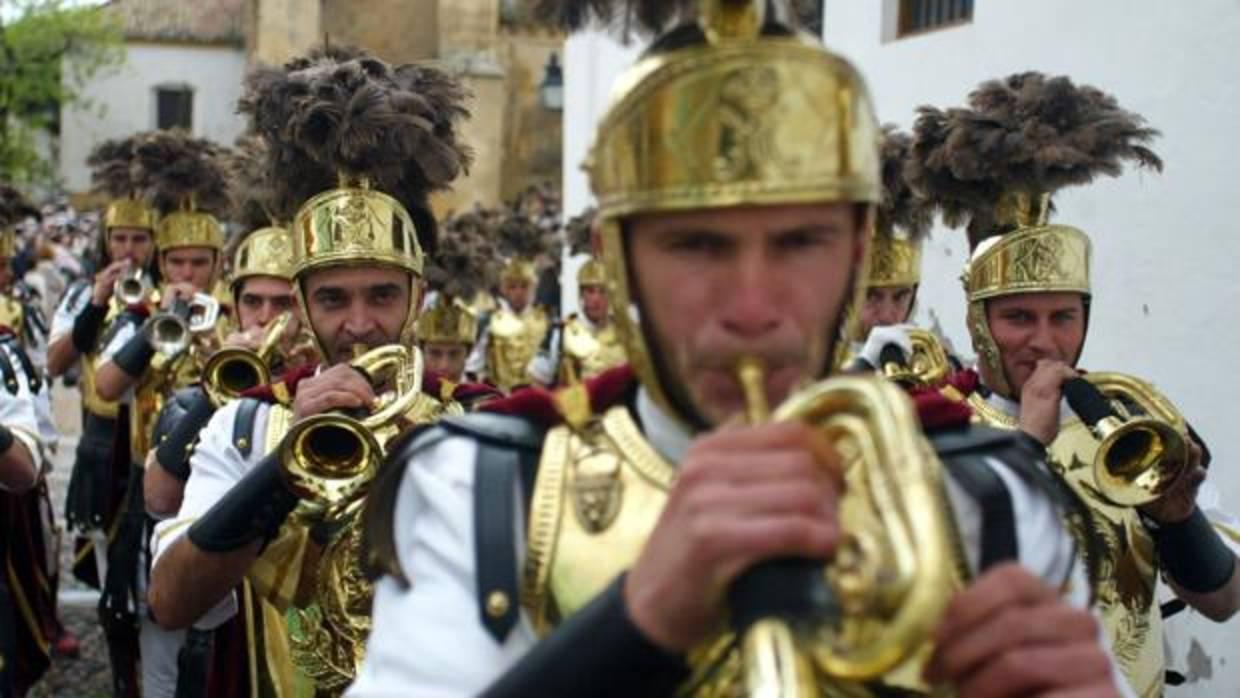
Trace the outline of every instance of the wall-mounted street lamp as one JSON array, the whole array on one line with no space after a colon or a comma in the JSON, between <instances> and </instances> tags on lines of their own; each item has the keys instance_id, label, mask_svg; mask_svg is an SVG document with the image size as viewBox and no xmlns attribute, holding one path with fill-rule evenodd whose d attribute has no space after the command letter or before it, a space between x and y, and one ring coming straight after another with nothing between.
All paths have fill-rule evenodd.
<instances>
[{"instance_id":1,"label":"wall-mounted street lamp","mask_svg":"<svg viewBox=\"0 0 1240 698\"><path fill-rule=\"evenodd\" d=\"M558 59L557 54L553 52L546 65L543 79L539 87L540 100L543 107L551 111L562 111L564 102L564 92L563 71Z\"/></svg>"}]
</instances>

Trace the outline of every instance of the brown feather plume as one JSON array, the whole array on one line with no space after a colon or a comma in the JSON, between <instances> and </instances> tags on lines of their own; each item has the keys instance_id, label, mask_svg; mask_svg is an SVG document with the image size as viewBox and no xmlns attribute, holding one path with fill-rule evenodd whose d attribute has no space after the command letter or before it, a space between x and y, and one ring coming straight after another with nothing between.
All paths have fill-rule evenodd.
<instances>
[{"instance_id":1,"label":"brown feather plume","mask_svg":"<svg viewBox=\"0 0 1240 698\"><path fill-rule=\"evenodd\" d=\"M340 177L368 180L373 187L397 198L418 221L425 238L420 241L429 252L433 247L432 219L427 201L429 193L447 188L454 179L468 169L473 153L461 140L457 128L469 114L464 104L469 94L456 79L434 68L411 64L392 66L361 51L321 51L290 62L280 69L260 68L250 72L238 110L250 116L254 127L272 145L268 164L282 208L296 209L310 197L337 186Z\"/></svg>"},{"instance_id":2,"label":"brown feather plume","mask_svg":"<svg viewBox=\"0 0 1240 698\"><path fill-rule=\"evenodd\" d=\"M888 124L883 127L883 139L881 149L881 177L883 185L883 196L876 213L876 232L881 235L891 235L898 231L913 240L919 240L929 232L933 222L934 207L931 202L911 187L906 176L906 170L913 138L908 134L898 130L895 125Z\"/></svg>"},{"instance_id":3,"label":"brown feather plume","mask_svg":"<svg viewBox=\"0 0 1240 698\"><path fill-rule=\"evenodd\" d=\"M164 214L180 210L191 200L196 210L218 216L226 216L229 209L229 194L225 169L226 149L206 139L193 137L181 130L162 130L147 133L138 138L134 147L134 180L143 197L152 206Z\"/></svg>"},{"instance_id":4,"label":"brown feather plume","mask_svg":"<svg viewBox=\"0 0 1240 698\"><path fill-rule=\"evenodd\" d=\"M247 133L239 137L230 152L226 163L231 209L230 219L241 226L247 232L272 225L278 222L288 223L295 212L278 206L275 189L268 169L269 147L267 141L255 133Z\"/></svg>"},{"instance_id":5,"label":"brown feather plume","mask_svg":"<svg viewBox=\"0 0 1240 698\"><path fill-rule=\"evenodd\" d=\"M41 217L39 211L20 190L6 183L0 183L0 227L6 228L24 220L32 217L37 219Z\"/></svg>"},{"instance_id":6,"label":"brown feather plume","mask_svg":"<svg viewBox=\"0 0 1240 698\"><path fill-rule=\"evenodd\" d=\"M114 199L138 197L140 188L135 179L135 153L136 143L146 134L136 134L126 138L107 140L97 145L88 156L86 163L91 170L92 189Z\"/></svg>"},{"instance_id":7,"label":"brown feather plume","mask_svg":"<svg viewBox=\"0 0 1240 698\"><path fill-rule=\"evenodd\" d=\"M526 0L536 21L568 31L579 31L591 26L598 26L621 34L626 39L633 34L646 35L658 35L678 25L696 22L700 0ZM817 14L818 4L812 0L769 0L768 18L778 17L778 22L791 27L800 26ZM780 11L772 14L771 9Z\"/></svg>"},{"instance_id":8,"label":"brown feather plume","mask_svg":"<svg viewBox=\"0 0 1240 698\"><path fill-rule=\"evenodd\" d=\"M590 207L581 213L568 220L564 227L567 241L571 254L577 255L581 254L592 255L594 251L593 240L593 229L597 211L597 207Z\"/></svg>"},{"instance_id":9,"label":"brown feather plume","mask_svg":"<svg viewBox=\"0 0 1240 698\"><path fill-rule=\"evenodd\" d=\"M556 255L556 249L559 242L558 231L553 227L541 223L527 214L509 206L500 214L498 223L495 229L497 245L500 253L505 257L533 259L546 255Z\"/></svg>"},{"instance_id":10,"label":"brown feather plume","mask_svg":"<svg viewBox=\"0 0 1240 698\"><path fill-rule=\"evenodd\" d=\"M1126 162L1161 171L1163 162L1147 145L1159 134L1138 115L1121 108L1115 98L1091 86L1077 86L1067 77L1049 78L1033 71L985 83L969 95L968 107L943 110L923 105L918 111L908 175L913 186L936 203L949 227L966 226L972 246L989 236L1006 232L997 228L993 211L1002 193L1015 191L1052 195L1061 188L1088 183L1101 175L1118 176Z\"/></svg>"},{"instance_id":11,"label":"brown feather plume","mask_svg":"<svg viewBox=\"0 0 1240 698\"><path fill-rule=\"evenodd\" d=\"M473 211L455 217L445 222L441 228L437 251L430 257L425 277L432 288L446 295L469 301L473 299L479 291L492 288L499 279L499 261L492 241L485 233L485 222L480 220Z\"/></svg>"}]
</instances>

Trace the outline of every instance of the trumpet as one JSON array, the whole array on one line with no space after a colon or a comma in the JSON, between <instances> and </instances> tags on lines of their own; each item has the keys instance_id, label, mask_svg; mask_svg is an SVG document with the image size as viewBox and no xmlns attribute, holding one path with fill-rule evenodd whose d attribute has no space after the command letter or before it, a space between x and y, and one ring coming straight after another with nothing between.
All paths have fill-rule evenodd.
<instances>
[{"instance_id":1,"label":"trumpet","mask_svg":"<svg viewBox=\"0 0 1240 698\"><path fill-rule=\"evenodd\" d=\"M1137 506L1157 500L1171 489L1188 468L1189 456L1186 421L1171 403L1150 385L1133 377L1117 373L1090 373L1065 382L1062 389L1068 404L1101 443L1092 466L1093 479L1098 491L1112 503L1122 506Z\"/></svg>"},{"instance_id":2,"label":"trumpet","mask_svg":"<svg viewBox=\"0 0 1240 698\"><path fill-rule=\"evenodd\" d=\"M211 400L217 407L230 400L238 397L248 389L271 382L271 363L292 319L291 312L285 311L271 322L265 331L257 351L236 347L225 347L212 354L203 367L202 382L204 389Z\"/></svg>"},{"instance_id":3,"label":"trumpet","mask_svg":"<svg viewBox=\"0 0 1240 698\"><path fill-rule=\"evenodd\" d=\"M152 289L152 285L150 279L140 266L133 266L114 282L113 289L113 295L116 301L122 305L128 306L143 303L149 295Z\"/></svg>"},{"instance_id":4,"label":"trumpet","mask_svg":"<svg viewBox=\"0 0 1240 698\"><path fill-rule=\"evenodd\" d=\"M358 416L335 412L310 416L293 425L280 446L280 460L287 484L302 499L301 516L313 519L334 520L344 514L350 505L364 495L379 466L386 444L399 433L402 427L400 419L410 411L420 396L421 363L420 354L401 345L389 345L374 349L353 360L350 365L362 372L376 388L390 382L394 387L378 396L376 409L370 415Z\"/></svg>"},{"instance_id":5,"label":"trumpet","mask_svg":"<svg viewBox=\"0 0 1240 698\"><path fill-rule=\"evenodd\" d=\"M908 337L911 343L911 351L907 355L902 348L894 344L886 345L880 354L879 372L890 380L913 386L934 386L945 380L952 369L946 351L937 337L929 331L918 328L908 330Z\"/></svg>"},{"instance_id":6,"label":"trumpet","mask_svg":"<svg viewBox=\"0 0 1240 698\"><path fill-rule=\"evenodd\" d=\"M214 327L218 319L220 310L218 302L208 294L196 293L190 300L178 299L174 302L173 307L152 317L149 322L149 338L155 350L167 356L176 356L189 348L193 334L208 331Z\"/></svg>"},{"instance_id":7,"label":"trumpet","mask_svg":"<svg viewBox=\"0 0 1240 698\"><path fill-rule=\"evenodd\" d=\"M737 372L750 422L802 420L831 440L845 463L849 483L838 504L842 536L833 559L826 561L787 559L761 563L740 576L728 595L734 629L740 638L741 662L747 696L821 696L818 677L837 682L862 682L876 679L920 651L926 645L954 587L953 556L941 463L924 437L910 400L897 385L869 376L838 376L797 391L771 414L766 405L763 366L758 360L748 356L739 362Z\"/></svg>"}]
</instances>

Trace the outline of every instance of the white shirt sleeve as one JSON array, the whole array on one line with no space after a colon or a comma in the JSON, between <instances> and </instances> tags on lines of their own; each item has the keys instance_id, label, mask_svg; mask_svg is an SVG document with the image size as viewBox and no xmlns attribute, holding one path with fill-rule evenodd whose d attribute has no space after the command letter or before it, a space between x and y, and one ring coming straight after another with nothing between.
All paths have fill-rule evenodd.
<instances>
[{"instance_id":1,"label":"white shirt sleeve","mask_svg":"<svg viewBox=\"0 0 1240 698\"><path fill-rule=\"evenodd\" d=\"M465 371L470 374L483 379L486 375L486 360L487 350L489 343L489 327L484 329L466 360Z\"/></svg>"},{"instance_id":2,"label":"white shirt sleeve","mask_svg":"<svg viewBox=\"0 0 1240 698\"><path fill-rule=\"evenodd\" d=\"M249 457L243 456L233 444L232 438L236 414L241 402L231 401L215 413L200 433L200 438L190 459L190 475L185 485L181 507L175 516L160 522L155 527L152 540L154 552L152 564L156 564L169 548L186 535L191 525L217 502L263 458L262 448L251 449ZM237 605L234 595L230 594L194 625L207 629L214 627L231 617L236 611ZM253 444L263 444L269 407L263 404L255 413Z\"/></svg>"},{"instance_id":3,"label":"white shirt sleeve","mask_svg":"<svg viewBox=\"0 0 1240 698\"><path fill-rule=\"evenodd\" d=\"M77 316L84 310L91 300L91 294L88 281L81 281L70 286L65 293L53 314L49 337L49 343L55 341L71 332Z\"/></svg>"},{"instance_id":4,"label":"white shirt sleeve","mask_svg":"<svg viewBox=\"0 0 1240 698\"><path fill-rule=\"evenodd\" d=\"M399 565L413 585L405 590L389 576L376 583L370 638L364 663L347 695L353 698L367 698L415 696L433 698L478 695L538 641L525 613L502 645L486 632L478 619L473 518L473 467L477 444L468 438L450 437L418 454L410 464L400 485L394 519L395 537ZM517 531L523 531L524 513L517 490ZM523 551L524 541L518 541L518 552Z\"/></svg>"}]
</instances>

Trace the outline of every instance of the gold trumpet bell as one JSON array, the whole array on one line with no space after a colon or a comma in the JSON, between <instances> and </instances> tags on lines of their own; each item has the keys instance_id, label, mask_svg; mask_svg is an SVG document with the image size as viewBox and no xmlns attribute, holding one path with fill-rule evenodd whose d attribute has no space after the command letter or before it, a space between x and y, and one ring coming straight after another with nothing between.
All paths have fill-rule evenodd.
<instances>
[{"instance_id":1,"label":"gold trumpet bell","mask_svg":"<svg viewBox=\"0 0 1240 698\"><path fill-rule=\"evenodd\" d=\"M1094 468L1095 483L1108 500L1123 506L1139 506L1159 499L1176 484L1187 469L1188 447L1185 438L1166 422L1148 417L1138 417L1125 422L1117 418L1110 418L1099 423L1095 428L1103 436Z\"/></svg>"},{"instance_id":2,"label":"gold trumpet bell","mask_svg":"<svg viewBox=\"0 0 1240 698\"><path fill-rule=\"evenodd\" d=\"M286 485L302 499L297 514L307 520L335 520L365 494L381 462L386 444L401 431L401 419L409 413L420 396L422 364L419 352L399 345L388 345L370 351L349 363L363 373L376 388L390 383L392 388L378 396L373 412L365 416L334 412L310 416L294 424L285 438L279 451Z\"/></svg>"},{"instance_id":3,"label":"gold trumpet bell","mask_svg":"<svg viewBox=\"0 0 1240 698\"><path fill-rule=\"evenodd\" d=\"M1100 442L1092 467L1094 483L1099 493L1114 504L1122 506L1139 506L1157 500L1172 488L1188 468L1189 458L1186 422L1174 405L1151 385L1132 376L1110 372L1092 372L1063 384L1064 395L1073 409Z\"/></svg>"}]
</instances>

